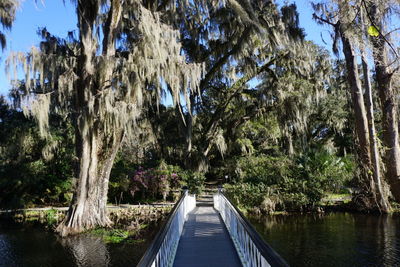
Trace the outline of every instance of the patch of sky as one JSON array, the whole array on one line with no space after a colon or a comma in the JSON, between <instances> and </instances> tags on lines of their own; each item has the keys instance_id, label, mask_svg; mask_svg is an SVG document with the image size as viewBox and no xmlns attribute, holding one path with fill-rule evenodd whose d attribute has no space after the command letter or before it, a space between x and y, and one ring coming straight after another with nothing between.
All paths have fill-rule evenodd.
<instances>
[{"instance_id":1,"label":"patch of sky","mask_svg":"<svg viewBox=\"0 0 400 267\"><path fill-rule=\"evenodd\" d=\"M160 79L160 84L162 91L160 102L163 105L169 107L173 106L173 97L171 93L167 88L167 84L164 79Z\"/></svg>"},{"instance_id":2,"label":"patch of sky","mask_svg":"<svg viewBox=\"0 0 400 267\"><path fill-rule=\"evenodd\" d=\"M0 94L6 95L10 89L11 85L5 71L5 62L12 51L24 52L28 52L32 46L38 46L42 38L37 33L40 28L46 27L51 34L61 37L66 37L69 31L74 31L77 27L77 22L75 12L75 7L67 0L64 5L62 0L34 1L36 0L26 0L21 2L21 4L17 12L15 21L12 28L8 33L6 30L7 42L7 47L4 51L0 52ZM23 74L20 70L17 76L23 78Z\"/></svg>"}]
</instances>

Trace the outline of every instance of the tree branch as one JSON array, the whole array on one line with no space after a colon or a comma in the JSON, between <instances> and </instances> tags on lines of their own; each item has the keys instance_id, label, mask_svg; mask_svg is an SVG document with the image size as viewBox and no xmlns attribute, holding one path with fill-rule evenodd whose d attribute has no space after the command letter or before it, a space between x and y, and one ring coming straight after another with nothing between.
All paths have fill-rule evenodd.
<instances>
[{"instance_id":1,"label":"tree branch","mask_svg":"<svg viewBox=\"0 0 400 267\"><path fill-rule=\"evenodd\" d=\"M244 41L247 40L250 36L251 31L251 27L247 27L243 32L241 37L240 37L238 41L231 50L227 52L224 56L219 59L207 73L200 83L200 88L204 88L209 81L213 78L215 74L218 70L220 68L228 61L229 57L233 55L238 52Z\"/></svg>"},{"instance_id":2,"label":"tree branch","mask_svg":"<svg viewBox=\"0 0 400 267\"><path fill-rule=\"evenodd\" d=\"M237 96L240 92L244 90L243 85L253 78L265 71L271 66L278 60L288 55L288 52L274 58L260 67L258 67L254 74L248 74L241 78L232 85L228 90L233 92L226 100L222 105L217 108L212 117L207 127L205 132L206 138L209 142L210 136L214 135L216 128L217 130L218 123L229 104L235 96Z\"/></svg>"},{"instance_id":3,"label":"tree branch","mask_svg":"<svg viewBox=\"0 0 400 267\"><path fill-rule=\"evenodd\" d=\"M387 40L386 35L384 35L376 24L374 20L369 12L367 4L365 1L366 0L362 0L362 2L366 11L367 16L369 20L373 27L378 31L379 35L379 37L387 43L393 52L396 57L396 61L399 57L399 56L396 50L393 46L392 43ZM388 34L390 34L389 32Z\"/></svg>"},{"instance_id":4,"label":"tree branch","mask_svg":"<svg viewBox=\"0 0 400 267\"><path fill-rule=\"evenodd\" d=\"M122 11L122 9L121 4L119 0L112 0L111 3L110 9L108 13L107 19L104 25L103 30L104 35L103 44L103 55L110 56L114 55L115 53L115 41L117 33L117 28L121 17Z\"/></svg>"},{"instance_id":5,"label":"tree branch","mask_svg":"<svg viewBox=\"0 0 400 267\"><path fill-rule=\"evenodd\" d=\"M337 27L337 23L334 23L324 18L317 15L315 14L317 13L313 13L313 17L315 20L319 20L334 27Z\"/></svg>"}]
</instances>

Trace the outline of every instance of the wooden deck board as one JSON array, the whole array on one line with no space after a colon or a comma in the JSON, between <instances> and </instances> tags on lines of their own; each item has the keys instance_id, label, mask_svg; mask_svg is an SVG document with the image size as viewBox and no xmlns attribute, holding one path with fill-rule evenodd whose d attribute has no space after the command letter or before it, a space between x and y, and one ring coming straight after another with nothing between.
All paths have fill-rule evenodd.
<instances>
[{"instance_id":1,"label":"wooden deck board","mask_svg":"<svg viewBox=\"0 0 400 267\"><path fill-rule=\"evenodd\" d=\"M188 215L188 219L185 224L178 246L173 266L176 267L196 267L205 266L209 267L213 266L217 267L227 266L231 267L242 266L236 250L219 214L213 207L207 206L201 206L196 208Z\"/></svg>"}]
</instances>

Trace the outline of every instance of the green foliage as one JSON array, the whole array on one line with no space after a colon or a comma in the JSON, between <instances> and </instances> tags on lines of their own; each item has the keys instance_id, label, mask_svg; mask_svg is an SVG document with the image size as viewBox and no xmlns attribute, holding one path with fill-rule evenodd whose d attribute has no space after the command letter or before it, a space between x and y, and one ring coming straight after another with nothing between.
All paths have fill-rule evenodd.
<instances>
[{"instance_id":1,"label":"green foliage","mask_svg":"<svg viewBox=\"0 0 400 267\"><path fill-rule=\"evenodd\" d=\"M198 195L202 193L204 189L204 183L206 179L204 175L204 173L188 171L186 171L181 174L182 176L183 186L187 186L189 193Z\"/></svg>"},{"instance_id":2,"label":"green foliage","mask_svg":"<svg viewBox=\"0 0 400 267\"><path fill-rule=\"evenodd\" d=\"M229 197L236 205L240 207L251 208L260 206L260 205L266 197L273 195L273 189L269 187L262 183L258 184L246 183L240 183L236 184L225 184L224 189Z\"/></svg>"},{"instance_id":3,"label":"green foliage","mask_svg":"<svg viewBox=\"0 0 400 267\"><path fill-rule=\"evenodd\" d=\"M340 192L341 188L352 179L355 167L355 161L350 157L337 157L332 153L324 149L320 149L318 150L311 150L299 156L296 160L297 167L296 171L298 176L303 176L308 182L308 187L313 188L319 188L320 190L332 192ZM315 198L320 198L320 194Z\"/></svg>"},{"instance_id":4,"label":"green foliage","mask_svg":"<svg viewBox=\"0 0 400 267\"><path fill-rule=\"evenodd\" d=\"M133 159L128 151L123 150L118 153L110 175L109 188L108 197L109 201L116 204L123 203L129 203L134 202L129 192L130 184L130 177L132 177L138 167L136 163Z\"/></svg>"},{"instance_id":5,"label":"green foliage","mask_svg":"<svg viewBox=\"0 0 400 267\"><path fill-rule=\"evenodd\" d=\"M100 228L90 231L90 233L97 236L101 236L106 243L120 243L126 241L130 236L130 232L126 230L120 229L108 229Z\"/></svg>"},{"instance_id":6,"label":"green foliage","mask_svg":"<svg viewBox=\"0 0 400 267\"><path fill-rule=\"evenodd\" d=\"M291 163L290 158L283 156L274 157L270 156L261 155L259 156L243 157L238 159L236 163L236 167L235 172L232 176L236 181L241 182L254 183L252 184L262 183L266 185L271 185L279 183L282 178L289 176L290 169L288 168Z\"/></svg>"},{"instance_id":7,"label":"green foliage","mask_svg":"<svg viewBox=\"0 0 400 267\"><path fill-rule=\"evenodd\" d=\"M306 209L312 207L320 201L326 192L340 192L344 185L352 179L355 165L354 161L349 157L339 157L325 149L321 149L311 150L305 153L292 158L285 156L277 156L275 157L263 155L256 157L239 158L237 161L237 168L234 174L236 178L237 183L226 188L227 192L236 203L244 207L250 208L257 207L261 208L269 203L270 207L265 209L271 209L271 205L275 208L282 210L291 210Z\"/></svg>"},{"instance_id":8,"label":"green foliage","mask_svg":"<svg viewBox=\"0 0 400 267\"><path fill-rule=\"evenodd\" d=\"M57 210L53 209L49 209L51 210L47 210L45 213L46 222L49 227L54 226L55 226L58 221L57 214Z\"/></svg>"},{"instance_id":9,"label":"green foliage","mask_svg":"<svg viewBox=\"0 0 400 267\"><path fill-rule=\"evenodd\" d=\"M181 169L179 166L167 164L165 161L158 161L155 167L150 167L146 168L139 166L131 176L129 183L129 191L132 197L137 201L141 200L154 201L161 199L165 200L169 197L176 198L172 195L174 191L180 191L183 185L184 186L188 187L189 192L193 194L200 194L204 189L205 177L203 173L186 170Z\"/></svg>"},{"instance_id":10,"label":"green foliage","mask_svg":"<svg viewBox=\"0 0 400 267\"><path fill-rule=\"evenodd\" d=\"M72 139L72 133L70 125L62 123L59 117L50 117L51 134L48 140L43 139L39 137L38 128L32 119L23 117L22 111L11 108L2 98L0 101L0 193L0 206L7 207L21 207L50 204L61 204L66 205L71 199L74 156L74 149Z\"/></svg>"}]
</instances>

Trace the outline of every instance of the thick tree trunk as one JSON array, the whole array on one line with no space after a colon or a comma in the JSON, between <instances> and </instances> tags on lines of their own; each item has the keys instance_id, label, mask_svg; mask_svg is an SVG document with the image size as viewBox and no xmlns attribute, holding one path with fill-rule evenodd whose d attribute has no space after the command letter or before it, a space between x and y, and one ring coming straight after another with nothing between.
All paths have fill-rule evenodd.
<instances>
[{"instance_id":1,"label":"thick tree trunk","mask_svg":"<svg viewBox=\"0 0 400 267\"><path fill-rule=\"evenodd\" d=\"M397 108L396 94L392 85L392 73L388 65L388 53L385 38L381 35L374 37L370 37L373 45L373 53L375 68L378 93L380 100L383 118L383 142L385 146L386 153L385 154L386 177L391 189L392 194L396 201L400 202L400 155ZM376 18L376 7L373 5L371 9L371 16L376 19L375 25L382 31L383 29L382 25Z\"/></svg>"},{"instance_id":2,"label":"thick tree trunk","mask_svg":"<svg viewBox=\"0 0 400 267\"><path fill-rule=\"evenodd\" d=\"M369 132L370 146L371 156L373 171L373 181L371 184L371 188L377 202L381 211L386 213L391 211L391 209L387 194L386 194L383 186L384 182L381 176L381 171L379 150L374 120L374 112L372 92L370 77L369 68L367 60L364 51L362 51L362 62L364 83L365 89L367 113Z\"/></svg>"},{"instance_id":3,"label":"thick tree trunk","mask_svg":"<svg viewBox=\"0 0 400 267\"><path fill-rule=\"evenodd\" d=\"M67 215L64 221L58 226L57 231L63 236L79 233L98 226L105 227L110 226L111 222L108 218L106 209L108 188L109 179L112 166L117 152L120 146L122 134L112 138L108 142L103 140L106 138L101 134L89 130L87 135L76 138L80 141L78 145L79 152L78 153L80 159L79 166L79 172L74 196Z\"/></svg>"},{"instance_id":4,"label":"thick tree trunk","mask_svg":"<svg viewBox=\"0 0 400 267\"><path fill-rule=\"evenodd\" d=\"M350 88L354 112L355 118L355 130L357 138L359 145L359 156L360 154L362 172L366 183L370 181L368 177L368 172L371 168L370 148L369 137L368 124L364 101L358 70L357 62L356 58L354 54L354 50L349 39L345 35L342 31L341 33L341 37L343 45L343 52L345 56L346 65L347 69L347 78Z\"/></svg>"},{"instance_id":5,"label":"thick tree trunk","mask_svg":"<svg viewBox=\"0 0 400 267\"><path fill-rule=\"evenodd\" d=\"M103 46L102 56L104 60L104 68L98 73L99 61L95 59L98 45L95 36L94 26L96 18L92 12L97 12L98 7L96 2L80 0L77 3L77 10L80 41L80 53L77 73L79 78L75 86L77 91L74 102L75 118L76 149L79 162L77 173L77 182L72 202L65 220L57 227L57 231L63 236L74 234L99 226L108 226L112 223L108 218L106 208L109 178L112 166L123 136L123 131L114 125L105 132L105 119L101 114L103 93L112 87L113 63L113 57L115 53L115 46L116 30L121 16L122 8L119 0L112 0L103 29Z\"/></svg>"}]
</instances>

